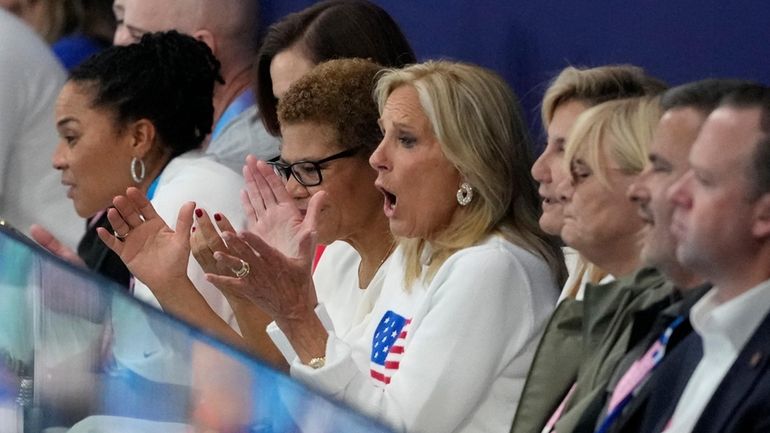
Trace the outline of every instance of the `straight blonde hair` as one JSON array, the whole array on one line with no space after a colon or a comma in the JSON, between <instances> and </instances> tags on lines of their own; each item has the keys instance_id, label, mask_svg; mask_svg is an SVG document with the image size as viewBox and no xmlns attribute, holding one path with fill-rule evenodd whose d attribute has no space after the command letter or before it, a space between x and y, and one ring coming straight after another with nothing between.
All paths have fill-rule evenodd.
<instances>
[{"instance_id":1,"label":"straight blonde hair","mask_svg":"<svg viewBox=\"0 0 770 433\"><path fill-rule=\"evenodd\" d=\"M556 241L541 230L538 223L540 209L536 186L529 173L532 162L528 137L517 99L504 81L492 71L473 65L444 61L431 61L402 68L383 71L376 86L375 94L381 114L390 93L400 86L412 86L417 90L422 108L429 120L445 157L474 189L474 198L468 206L458 208L452 221L430 244L430 253L427 272L423 273L421 258L428 244L424 239L402 239L406 263L405 283L407 288L421 277L428 283L449 256L460 249L477 244L492 234L498 234L545 260L555 276L555 282L561 285L566 277L566 270L561 250Z\"/></svg>"}]
</instances>

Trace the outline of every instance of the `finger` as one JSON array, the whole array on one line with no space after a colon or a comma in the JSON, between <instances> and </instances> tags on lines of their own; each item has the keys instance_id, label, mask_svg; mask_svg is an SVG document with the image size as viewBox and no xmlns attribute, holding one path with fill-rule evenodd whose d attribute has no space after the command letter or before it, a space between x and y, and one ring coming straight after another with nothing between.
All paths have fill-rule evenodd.
<instances>
[{"instance_id":1,"label":"finger","mask_svg":"<svg viewBox=\"0 0 770 433\"><path fill-rule=\"evenodd\" d=\"M265 163L261 161L257 162L256 170L252 170L252 177L266 208L275 206L278 202L273 190L260 169L260 164L264 165Z\"/></svg>"},{"instance_id":2,"label":"finger","mask_svg":"<svg viewBox=\"0 0 770 433\"><path fill-rule=\"evenodd\" d=\"M127 225L129 229L139 226L143 222L138 210L134 205L134 202L126 196L121 195L113 198L112 202L115 210L121 215L123 223ZM120 231L119 234L125 234L127 232ZM114 230L115 226L113 226Z\"/></svg>"},{"instance_id":3,"label":"finger","mask_svg":"<svg viewBox=\"0 0 770 433\"><path fill-rule=\"evenodd\" d=\"M113 251L120 256L124 245L123 242L120 241L107 230L101 227L97 227L97 235L105 244L109 248Z\"/></svg>"},{"instance_id":4,"label":"finger","mask_svg":"<svg viewBox=\"0 0 770 433\"><path fill-rule=\"evenodd\" d=\"M217 263L217 266L220 271L220 274L230 276L234 276L235 272L242 268L244 266L242 260L248 263L251 268L255 265L256 259L253 255L249 258L241 258L222 252L215 252L213 256Z\"/></svg>"},{"instance_id":5,"label":"finger","mask_svg":"<svg viewBox=\"0 0 770 433\"><path fill-rule=\"evenodd\" d=\"M246 219L248 225L257 224L258 219L247 193L245 189L241 191L240 196L242 208L244 212Z\"/></svg>"},{"instance_id":6,"label":"finger","mask_svg":"<svg viewBox=\"0 0 770 433\"><path fill-rule=\"evenodd\" d=\"M317 231L317 229L321 211L327 199L325 191L319 191L312 195L308 203L307 211L302 223L303 228L311 232Z\"/></svg>"},{"instance_id":7,"label":"finger","mask_svg":"<svg viewBox=\"0 0 770 433\"><path fill-rule=\"evenodd\" d=\"M145 221L151 219L159 217L156 211L148 198L137 188L133 187L129 187L126 192L126 196L133 202L135 208L144 219Z\"/></svg>"},{"instance_id":8,"label":"finger","mask_svg":"<svg viewBox=\"0 0 770 433\"><path fill-rule=\"evenodd\" d=\"M236 278L228 275L232 275L232 271L228 270L228 274L219 275L210 273L205 273L205 278L222 292L227 293L241 294L247 292L247 287L245 282L241 279Z\"/></svg>"},{"instance_id":9,"label":"finger","mask_svg":"<svg viewBox=\"0 0 770 433\"><path fill-rule=\"evenodd\" d=\"M293 200L286 189L286 186L283 181L265 161L257 161L256 167L268 184L271 189L274 196L279 203L292 202L293 204Z\"/></svg>"},{"instance_id":10,"label":"finger","mask_svg":"<svg viewBox=\"0 0 770 433\"><path fill-rule=\"evenodd\" d=\"M125 221L121 214L118 210L114 208L107 209L107 217L109 222L115 233L123 237L127 236L131 229L131 228Z\"/></svg>"},{"instance_id":11,"label":"finger","mask_svg":"<svg viewBox=\"0 0 770 433\"><path fill-rule=\"evenodd\" d=\"M185 202L182 206L179 211L175 228L175 236L179 236L184 239L189 239L191 229L193 222L193 212L195 208L195 202Z\"/></svg>"},{"instance_id":12,"label":"finger","mask_svg":"<svg viewBox=\"0 0 770 433\"><path fill-rule=\"evenodd\" d=\"M261 218L264 215L266 207L262 197L256 184L254 174L255 170L252 170L251 166L244 166L243 173L245 181L245 189L249 202L249 204L255 214L257 219Z\"/></svg>"},{"instance_id":13,"label":"finger","mask_svg":"<svg viewBox=\"0 0 770 433\"><path fill-rule=\"evenodd\" d=\"M226 251L227 247L210 218L207 212L203 209L199 209L201 217L196 216L199 231L208 248L213 252L220 251Z\"/></svg>"},{"instance_id":14,"label":"finger","mask_svg":"<svg viewBox=\"0 0 770 433\"><path fill-rule=\"evenodd\" d=\"M299 258L307 269L312 269L312 264L314 260L317 244L317 231L305 231L301 236L299 242Z\"/></svg>"},{"instance_id":15,"label":"finger","mask_svg":"<svg viewBox=\"0 0 770 433\"><path fill-rule=\"evenodd\" d=\"M235 233L236 231L235 229L225 215L221 213L216 213L214 216L215 221L217 226L221 232L231 232Z\"/></svg>"}]
</instances>

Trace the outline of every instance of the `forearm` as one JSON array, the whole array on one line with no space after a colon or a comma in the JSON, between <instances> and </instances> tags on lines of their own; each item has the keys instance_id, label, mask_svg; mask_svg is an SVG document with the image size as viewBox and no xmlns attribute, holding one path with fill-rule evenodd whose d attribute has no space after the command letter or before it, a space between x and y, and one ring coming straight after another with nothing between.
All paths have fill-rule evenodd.
<instances>
[{"instance_id":1,"label":"forearm","mask_svg":"<svg viewBox=\"0 0 770 433\"><path fill-rule=\"evenodd\" d=\"M326 352L326 342L328 338L328 333L320 319L315 314L313 310L309 310L299 315L277 319L276 323L281 330L286 336L296 353L298 357L303 364L308 364L312 359L324 357Z\"/></svg>"}]
</instances>

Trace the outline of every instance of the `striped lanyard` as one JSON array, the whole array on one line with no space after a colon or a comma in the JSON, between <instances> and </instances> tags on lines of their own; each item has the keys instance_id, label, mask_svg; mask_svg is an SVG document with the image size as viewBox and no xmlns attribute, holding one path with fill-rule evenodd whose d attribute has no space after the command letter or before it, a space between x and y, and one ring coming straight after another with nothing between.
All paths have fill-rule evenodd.
<instances>
[{"instance_id":1,"label":"striped lanyard","mask_svg":"<svg viewBox=\"0 0 770 433\"><path fill-rule=\"evenodd\" d=\"M669 325L661 335L641 358L634 362L615 387L615 390L611 396L607 414L603 420L596 433L606 433L617 419L631 400L637 395L641 386L655 368L658 366L665 356L666 352L666 348L671 336L677 327L683 323L685 316L680 314Z\"/></svg>"}]
</instances>

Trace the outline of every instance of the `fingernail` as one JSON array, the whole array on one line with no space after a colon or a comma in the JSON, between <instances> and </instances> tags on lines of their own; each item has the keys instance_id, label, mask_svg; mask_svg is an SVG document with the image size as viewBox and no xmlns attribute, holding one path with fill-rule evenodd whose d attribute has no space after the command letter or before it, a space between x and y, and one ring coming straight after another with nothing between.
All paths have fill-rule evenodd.
<instances>
[{"instance_id":1,"label":"fingernail","mask_svg":"<svg viewBox=\"0 0 770 433\"><path fill-rule=\"evenodd\" d=\"M196 208L195 213L198 218L201 218L203 215L203 211L201 209L197 209Z\"/></svg>"},{"instance_id":2,"label":"fingernail","mask_svg":"<svg viewBox=\"0 0 770 433\"><path fill-rule=\"evenodd\" d=\"M191 230L193 232L197 231L196 230L196 227L193 226Z\"/></svg>"},{"instance_id":3,"label":"fingernail","mask_svg":"<svg viewBox=\"0 0 770 433\"><path fill-rule=\"evenodd\" d=\"M214 219L217 221L221 221L222 219L222 215L219 213L215 213L214 215Z\"/></svg>"}]
</instances>

